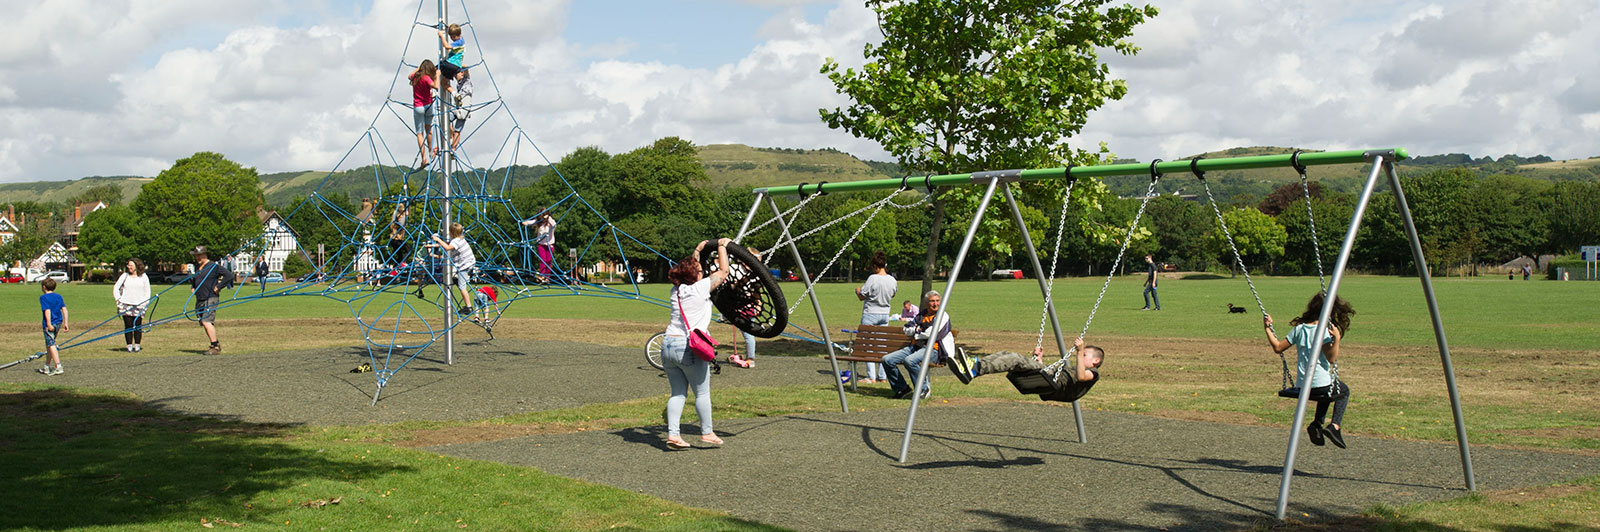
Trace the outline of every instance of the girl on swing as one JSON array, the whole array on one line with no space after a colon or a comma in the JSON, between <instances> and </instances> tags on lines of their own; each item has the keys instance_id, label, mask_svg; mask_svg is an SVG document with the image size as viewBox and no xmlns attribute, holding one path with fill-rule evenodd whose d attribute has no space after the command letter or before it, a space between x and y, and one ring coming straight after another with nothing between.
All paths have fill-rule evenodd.
<instances>
[{"instance_id":1,"label":"girl on swing","mask_svg":"<svg viewBox=\"0 0 1600 532\"><path fill-rule=\"evenodd\" d=\"M1355 313L1351 304L1341 298L1335 298L1327 330L1321 341L1326 345L1314 368L1310 364L1315 332L1325 299L1324 293L1319 291L1311 298L1302 314L1291 321L1293 327L1283 340L1278 339L1272 329L1273 318L1264 313L1264 324L1270 345L1275 353L1282 353L1292 346L1297 348L1298 362L1298 374L1296 382L1311 385L1310 399L1317 402L1315 418L1305 429L1313 445L1322 446L1326 440L1341 448L1346 448L1341 431L1342 418L1348 402L1349 386L1334 379L1330 369L1337 361L1343 334L1349 330L1350 319ZM1332 420L1325 426L1321 425L1331 403L1333 407Z\"/></svg>"}]
</instances>

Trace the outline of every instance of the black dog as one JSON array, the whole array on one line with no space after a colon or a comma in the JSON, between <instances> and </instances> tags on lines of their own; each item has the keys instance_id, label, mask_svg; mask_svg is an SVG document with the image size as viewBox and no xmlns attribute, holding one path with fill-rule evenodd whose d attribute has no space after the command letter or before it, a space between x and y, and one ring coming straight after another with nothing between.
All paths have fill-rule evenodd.
<instances>
[{"instance_id":1,"label":"black dog","mask_svg":"<svg viewBox=\"0 0 1600 532\"><path fill-rule=\"evenodd\" d=\"M1227 304L1229 313L1246 313L1247 309L1243 307L1235 307L1232 303Z\"/></svg>"}]
</instances>

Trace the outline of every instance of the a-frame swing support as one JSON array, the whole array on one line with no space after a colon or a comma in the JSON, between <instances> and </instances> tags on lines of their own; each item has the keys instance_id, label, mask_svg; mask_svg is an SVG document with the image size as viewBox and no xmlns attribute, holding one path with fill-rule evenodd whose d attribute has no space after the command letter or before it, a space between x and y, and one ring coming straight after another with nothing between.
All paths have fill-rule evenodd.
<instances>
[{"instance_id":1,"label":"a-frame swing support","mask_svg":"<svg viewBox=\"0 0 1600 532\"><path fill-rule=\"evenodd\" d=\"M935 332L945 325L951 294L976 230L999 185L1011 182L1145 174L1153 172L1211 171L1293 167L1297 161L1300 166L1371 163L1372 168L1351 219L1340 252L1314 338L1324 334L1334 297L1345 272L1361 222L1381 172L1387 176L1409 241L1432 322L1455 424L1459 452L1467 490L1477 491L1452 361L1418 233L1393 163L1409 157L1405 148L1356 150L1260 156L1171 161L1154 164L1137 163L1057 168L995 171L923 177L925 187L983 184L987 186L951 271L935 321ZM755 189L756 198L739 232L741 238L764 200L771 205L776 216L782 217L772 196L899 189L906 183L899 178L835 183L806 184ZM1289 437L1276 512L1279 520L1285 517L1299 434L1309 397L1309 387L1302 387ZM1047 291L1036 251L1008 186L1002 189L1025 240L1030 260L1043 291ZM906 462L920 396L914 393L898 461ZM1062 353L1067 351L1049 294L1046 307ZM913 389L919 391L925 382L932 346L924 350L924 362ZM808 288L813 284L792 241L790 245ZM1080 408L1073 403L1080 443L1086 441ZM820 306L812 301L820 324L824 322ZM783 238L788 238L787 222L780 220ZM1313 349L1313 364L1320 355L1321 343ZM839 384L841 406L845 405L843 386ZM828 340L830 361L834 359L832 342Z\"/></svg>"}]
</instances>

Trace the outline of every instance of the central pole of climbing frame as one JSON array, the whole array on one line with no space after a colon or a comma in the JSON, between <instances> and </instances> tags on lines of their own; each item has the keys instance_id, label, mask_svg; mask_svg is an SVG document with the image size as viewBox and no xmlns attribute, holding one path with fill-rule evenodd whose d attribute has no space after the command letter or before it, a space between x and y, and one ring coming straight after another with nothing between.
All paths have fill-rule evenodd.
<instances>
[{"instance_id":1,"label":"central pole of climbing frame","mask_svg":"<svg viewBox=\"0 0 1600 532\"><path fill-rule=\"evenodd\" d=\"M444 337L444 350L446 363L452 365L454 352L453 332L456 318L453 297L450 292L454 284L454 276L463 273L455 271L454 262L447 252L444 266L443 309L443 322L446 326ZM453 158L453 152L445 151L446 155L439 163L442 178L441 217L441 227L440 232L448 243L452 221L451 200L451 184L450 163ZM448 143L448 117L442 111L441 105L445 100L443 92L443 82L439 81L440 93L434 105L435 114L439 117L438 131L441 148ZM447 20L447 6L445 0L437 0L439 29L443 29ZM439 45L439 62L443 63L447 52L442 41ZM442 76L441 69L434 76ZM436 36L430 36L437 40Z\"/></svg>"}]
</instances>

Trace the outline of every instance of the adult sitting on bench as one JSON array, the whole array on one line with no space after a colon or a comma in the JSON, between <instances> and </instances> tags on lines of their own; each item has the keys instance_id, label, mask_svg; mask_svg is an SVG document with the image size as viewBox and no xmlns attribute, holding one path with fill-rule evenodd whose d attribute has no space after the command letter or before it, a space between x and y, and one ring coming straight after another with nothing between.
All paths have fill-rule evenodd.
<instances>
[{"instance_id":1,"label":"adult sitting on bench","mask_svg":"<svg viewBox=\"0 0 1600 532\"><path fill-rule=\"evenodd\" d=\"M936 335L930 331L937 316L941 301L941 295L936 291L929 290L924 296L920 312L916 319L903 327L906 334L914 338L911 345L895 351L883 357L881 362L895 399L909 398L913 392L912 385L907 383L900 373L897 366L903 363L914 378L921 371L926 347L930 337L940 346L941 355L948 357L952 354L946 351L947 341L951 328L950 316ZM931 388L925 381L920 395L925 398L929 395Z\"/></svg>"},{"instance_id":2,"label":"adult sitting on bench","mask_svg":"<svg viewBox=\"0 0 1600 532\"><path fill-rule=\"evenodd\" d=\"M1042 361L1043 347L1036 347L1031 358L1008 350L986 356L969 358L963 351L957 350L951 357L948 365L962 383L967 384L977 376L998 373L1007 373L1022 391L1025 387L1019 381L1042 375L1047 379L1050 372L1044 371L1046 366ZM1051 401L1074 402L1086 394L1098 382L1099 374L1097 370L1103 363L1104 351L1099 346L1086 345L1081 337L1073 342L1078 355L1076 366L1057 372L1053 383L1045 383L1044 387L1038 388L1042 399Z\"/></svg>"}]
</instances>

